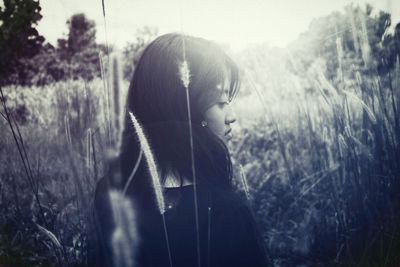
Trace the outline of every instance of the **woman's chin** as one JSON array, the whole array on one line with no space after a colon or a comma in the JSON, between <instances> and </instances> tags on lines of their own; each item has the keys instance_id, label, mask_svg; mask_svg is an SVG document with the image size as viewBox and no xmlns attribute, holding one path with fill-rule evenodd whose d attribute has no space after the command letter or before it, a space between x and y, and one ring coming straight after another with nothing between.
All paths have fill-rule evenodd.
<instances>
[{"instance_id":1,"label":"woman's chin","mask_svg":"<svg viewBox=\"0 0 400 267\"><path fill-rule=\"evenodd\" d=\"M232 140L233 137L231 132L227 134L224 136L224 138L226 141L227 142L231 140Z\"/></svg>"}]
</instances>

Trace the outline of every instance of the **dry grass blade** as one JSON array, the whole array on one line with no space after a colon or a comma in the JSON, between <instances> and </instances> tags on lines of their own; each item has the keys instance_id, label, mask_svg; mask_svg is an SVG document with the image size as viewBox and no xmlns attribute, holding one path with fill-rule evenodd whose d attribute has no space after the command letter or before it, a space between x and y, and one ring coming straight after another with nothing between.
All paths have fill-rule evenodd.
<instances>
[{"instance_id":1,"label":"dry grass blade","mask_svg":"<svg viewBox=\"0 0 400 267\"><path fill-rule=\"evenodd\" d=\"M62 248L61 244L55 235L50 231L43 227L38 224L35 225L39 228L39 229L45 236L49 238L56 247L56 248L61 250L62 252Z\"/></svg>"},{"instance_id":2,"label":"dry grass blade","mask_svg":"<svg viewBox=\"0 0 400 267\"><path fill-rule=\"evenodd\" d=\"M195 220L196 224L197 250L198 262L198 266L201 267L200 244L200 233L198 209L197 190L197 184L195 168L194 152L193 137L193 131L191 121L191 109L189 92L190 76L190 72L188 64L186 60L186 54L185 39L182 35L183 53L183 61L179 67L179 72L182 83L184 85L186 93L186 99L188 119L189 131L190 140L191 162L191 166L193 179L194 197Z\"/></svg>"},{"instance_id":3,"label":"dry grass blade","mask_svg":"<svg viewBox=\"0 0 400 267\"><path fill-rule=\"evenodd\" d=\"M251 200L250 199L250 196L249 189L246 176L243 168L241 164L239 165L240 169L240 174L244 189L247 199Z\"/></svg>"},{"instance_id":4,"label":"dry grass blade","mask_svg":"<svg viewBox=\"0 0 400 267\"><path fill-rule=\"evenodd\" d=\"M103 17L107 16L105 14L105 9L104 0L102 0L102 5Z\"/></svg>"},{"instance_id":5,"label":"dry grass blade","mask_svg":"<svg viewBox=\"0 0 400 267\"><path fill-rule=\"evenodd\" d=\"M102 0L102 6L103 18L105 31L106 47L106 51L108 57L109 54L109 47L108 42L107 25L106 21L105 6L105 2L106 1Z\"/></svg>"},{"instance_id":6,"label":"dry grass blade","mask_svg":"<svg viewBox=\"0 0 400 267\"><path fill-rule=\"evenodd\" d=\"M346 151L348 147L348 146L343 135L339 133L338 135L339 151L341 157L345 156L344 155L344 151Z\"/></svg>"},{"instance_id":7,"label":"dry grass blade","mask_svg":"<svg viewBox=\"0 0 400 267\"><path fill-rule=\"evenodd\" d=\"M139 156L131 173L129 177L130 178L128 178L123 190L123 194L126 194L127 189L128 189L131 182L132 181L137 170L141 161L143 153L143 150L140 150L140 152Z\"/></svg>"},{"instance_id":8,"label":"dry grass blade","mask_svg":"<svg viewBox=\"0 0 400 267\"><path fill-rule=\"evenodd\" d=\"M66 136L67 141L71 146L72 144L72 142L70 130L69 118L67 114L64 117L65 134Z\"/></svg>"},{"instance_id":9,"label":"dry grass blade","mask_svg":"<svg viewBox=\"0 0 400 267\"><path fill-rule=\"evenodd\" d=\"M91 157L92 139L92 132L90 128L87 130L86 145L86 166L89 170L91 166Z\"/></svg>"}]
</instances>

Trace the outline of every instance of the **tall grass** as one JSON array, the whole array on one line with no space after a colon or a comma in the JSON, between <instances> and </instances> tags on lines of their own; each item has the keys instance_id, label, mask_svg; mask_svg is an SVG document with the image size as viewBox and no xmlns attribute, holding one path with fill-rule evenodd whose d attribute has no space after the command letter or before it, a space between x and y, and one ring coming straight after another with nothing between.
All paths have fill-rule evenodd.
<instances>
[{"instance_id":1,"label":"tall grass","mask_svg":"<svg viewBox=\"0 0 400 267\"><path fill-rule=\"evenodd\" d=\"M180 79L185 90L186 96L186 105L187 109L188 127L190 142L191 166L192 175L193 181L193 185L194 209L195 217L196 237L197 263L198 267L202 266L201 265L200 237L200 232L198 208L197 183L195 168L194 146L193 143L193 134L191 112L190 92L189 88L191 79L190 67L186 59L186 53L185 38L183 35L182 38L183 60L178 67L178 71Z\"/></svg>"},{"instance_id":2,"label":"tall grass","mask_svg":"<svg viewBox=\"0 0 400 267\"><path fill-rule=\"evenodd\" d=\"M248 191L265 235L265 239L277 265L286 266L299 262L307 264L358 264L366 266L379 262L391 264L396 260L395 252L398 247L399 233L397 228L398 216L395 212L398 208L399 146L399 96L397 92L399 77L399 63L390 76L390 87L382 86L381 78L359 73L354 88L339 90L319 72L310 75L313 84L321 93L297 98L298 104L290 106L283 115L269 102L270 116L274 116L275 123L260 117L260 122L243 130L243 135L235 137L233 141L240 149L234 151L235 162L241 163L248 180ZM11 132L2 116L1 157L2 241L1 246L3 261L13 266L68 261L70 266L87 263L88 257L87 245L90 226L87 222L88 208L96 181L104 171L104 157L107 137L106 126L102 117L102 81L96 81L87 84L90 113L83 96L85 87L83 82L71 82L69 87L59 84L43 88L4 88L6 103L19 126L32 172L38 179L38 197L43 209L41 213L29 182L17 177L28 177ZM34 222L46 228L61 243L65 256L52 248L54 241L34 224ZM26 120L18 117L17 108L24 104L28 111ZM70 112L65 115L66 99L64 90L68 90L70 97ZM282 107L291 100L287 99L280 102ZM279 124L280 137L273 123ZM289 180L288 168L292 171L293 178ZM286 163L282 156L282 149L287 155ZM37 98L39 94L49 95L45 98ZM97 176L95 176L94 160L97 165ZM9 224L17 219L21 224ZM64 119L68 118L68 132ZM15 137L19 140L19 134L15 129Z\"/></svg>"},{"instance_id":3,"label":"tall grass","mask_svg":"<svg viewBox=\"0 0 400 267\"><path fill-rule=\"evenodd\" d=\"M249 190L254 197L254 206L262 223L267 244L278 266L292 266L296 264L316 265L373 266L396 266L400 261L394 250L399 248L400 232L396 225L400 222L400 218L394 211L400 207L399 188L399 123L398 110L399 98L397 81L400 74L397 66L388 75L380 76L374 70L365 26L361 25L361 30L353 33L360 42L361 60L365 64L358 69L345 67L344 53L340 36L335 40L338 65L336 80L330 80L325 75L327 67L323 58L316 59L306 72L298 71L304 77L288 72L276 76L270 75L266 60L259 55L251 63L256 70L247 74L252 95L257 95L262 104L259 110L270 110L266 122L263 116L258 117L259 123L247 126L244 134L233 141L237 144L244 143L241 150L235 154L236 161L242 164L249 181ZM283 94L278 109L273 97L264 97L266 93ZM295 59L288 57L293 69L303 67ZM305 86L300 92L293 89L299 86L299 79ZM292 82L273 81L283 77ZM264 83L262 75L266 75L270 81ZM358 18L363 25L363 18Z\"/></svg>"},{"instance_id":4,"label":"tall grass","mask_svg":"<svg viewBox=\"0 0 400 267\"><path fill-rule=\"evenodd\" d=\"M338 59L337 81L326 76L327 62L320 58L314 61L303 76L289 72L286 67L252 48L238 58L239 64L248 69L242 88L255 88L247 95L239 96L237 109L242 131L234 137L231 145L234 165L237 169L235 183L250 199L263 231L265 241L277 266L307 265L312 266L396 266L400 260L398 255L400 235L399 222L400 135L399 103L400 63L386 76L380 76L374 71L348 68L342 38L338 36L334 45ZM96 181L104 175L108 149L116 151L121 127L120 121L127 85L119 76L118 57L110 56L109 64L102 63L102 79L89 82L81 80L54 84L41 88L6 87L2 96L0 152L0 262L6 266L63 265L68 266L83 266L89 262L91 252L88 245L93 231L89 212ZM362 18L353 17L350 27L359 58L370 67L372 62ZM115 247L127 248L118 228L115 233ZM183 84L189 92L190 73L183 68ZM290 65L300 73L302 67L295 57L289 58ZM117 258L124 262L131 262L131 254L123 252ZM119 215L129 222L132 214ZM125 204L123 194L114 198ZM128 237L134 243L133 231ZM132 225L123 230L134 230ZM245 65L254 60L252 67Z\"/></svg>"},{"instance_id":5,"label":"tall grass","mask_svg":"<svg viewBox=\"0 0 400 267\"><path fill-rule=\"evenodd\" d=\"M143 152L148 168L150 174L158 208L162 218L168 253L169 259L170 267L172 267L172 260L170 247L167 229L165 218L165 213L166 211L165 206L165 202L161 182L159 175L159 171L156 164L155 160L148 141L140 124L132 112L129 112L130 117L139 140L141 148Z\"/></svg>"},{"instance_id":6,"label":"tall grass","mask_svg":"<svg viewBox=\"0 0 400 267\"><path fill-rule=\"evenodd\" d=\"M104 171L104 152L103 148L104 130L97 112L101 110L101 84L98 80L89 84L82 81L55 84L42 88L27 89L15 87L4 88L4 98L14 131L7 125L8 121L2 118L1 152L1 207L2 211L1 222L1 239L2 263L6 266L29 266L37 264L64 266L75 266L88 262L89 253L87 243L91 233L90 212L90 204L97 179ZM29 159L29 166L24 174L23 162L27 163ZM27 110L21 114L20 109ZM13 186L5 186L8 182ZM16 220L17 224L9 224ZM17 138L13 141L13 135Z\"/></svg>"}]
</instances>

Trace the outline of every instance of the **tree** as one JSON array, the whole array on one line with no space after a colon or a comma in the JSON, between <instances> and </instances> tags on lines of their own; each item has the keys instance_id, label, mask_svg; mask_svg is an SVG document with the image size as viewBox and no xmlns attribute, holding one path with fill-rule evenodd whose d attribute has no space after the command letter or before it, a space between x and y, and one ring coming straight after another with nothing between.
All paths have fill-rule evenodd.
<instances>
[{"instance_id":1,"label":"tree","mask_svg":"<svg viewBox=\"0 0 400 267\"><path fill-rule=\"evenodd\" d=\"M43 47L40 52L33 57L24 61L24 66L23 71L25 72L26 82L27 85L31 85L42 86L54 82L65 79L65 69L63 69L63 63L60 59L55 48L51 44L47 43Z\"/></svg>"},{"instance_id":2,"label":"tree","mask_svg":"<svg viewBox=\"0 0 400 267\"><path fill-rule=\"evenodd\" d=\"M0 49L1 53L0 60L0 85L19 82L18 83L23 84L27 83L26 73L24 67L26 60L32 58L40 52L45 39L38 32L35 28L38 22L42 17L40 13L41 9L39 1L33 0L4 0L4 8L0 7Z\"/></svg>"},{"instance_id":3,"label":"tree","mask_svg":"<svg viewBox=\"0 0 400 267\"><path fill-rule=\"evenodd\" d=\"M146 46L148 44L158 35L158 29L154 27L145 26L137 30L135 34L135 41L128 43L125 47L123 51L124 57L124 79L130 79L133 73L134 67L137 63L139 59L140 55L142 51Z\"/></svg>"},{"instance_id":4,"label":"tree","mask_svg":"<svg viewBox=\"0 0 400 267\"><path fill-rule=\"evenodd\" d=\"M394 69L396 62L398 62L400 55L400 23L398 23L394 28L394 29L393 33L390 33L386 35L382 42L382 48L380 52L381 61L379 66L379 70L381 73L384 72L386 73L389 70Z\"/></svg>"},{"instance_id":5,"label":"tree","mask_svg":"<svg viewBox=\"0 0 400 267\"><path fill-rule=\"evenodd\" d=\"M400 48L399 42L400 38L400 24L396 26L394 33L388 33L391 25L391 14L381 11L375 15L372 13L373 7L367 4L365 8L350 5L345 8L345 12L335 12L325 17L314 19L310 25L308 30L299 37L291 46L292 57L298 64L297 68L293 67L293 72L303 77L317 59L323 59L326 63L325 65L326 69L325 74L328 79L333 82L335 86L342 88L344 80L348 81L355 80L355 72L363 73L369 76L374 73L378 73L384 77L389 71L393 70Z\"/></svg>"},{"instance_id":6,"label":"tree","mask_svg":"<svg viewBox=\"0 0 400 267\"><path fill-rule=\"evenodd\" d=\"M96 42L96 35L95 22L86 18L85 14L81 13L72 16L67 22L69 27L69 31L67 39L58 39L58 45L57 52L62 63L63 68L65 72L65 76L73 79L82 78L89 80L100 75L100 68L98 56L99 49L101 48Z\"/></svg>"}]
</instances>

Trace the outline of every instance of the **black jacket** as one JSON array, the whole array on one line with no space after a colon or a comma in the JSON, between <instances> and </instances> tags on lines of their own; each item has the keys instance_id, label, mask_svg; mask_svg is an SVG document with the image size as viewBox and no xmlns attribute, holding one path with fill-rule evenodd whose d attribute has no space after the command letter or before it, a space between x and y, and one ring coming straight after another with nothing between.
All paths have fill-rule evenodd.
<instances>
[{"instance_id":1,"label":"black jacket","mask_svg":"<svg viewBox=\"0 0 400 267\"><path fill-rule=\"evenodd\" d=\"M214 266L247 267L272 266L267 256L263 241L253 216L245 200L231 190L212 189L200 183L197 187L198 214L199 224L200 248L200 261L202 267ZM196 230L193 185L177 188L165 188L164 193L166 205L165 219L173 267L188 266L198 266ZM138 235L138 245L131 249L135 256L135 267L160 267L169 266L169 259L162 216L154 205L135 210L136 223ZM94 208L98 231L99 240L96 266L113 266L111 242L111 235L114 228L114 223L108 195L109 188L107 181L104 177L97 185ZM132 198L133 205L136 206Z\"/></svg>"}]
</instances>

